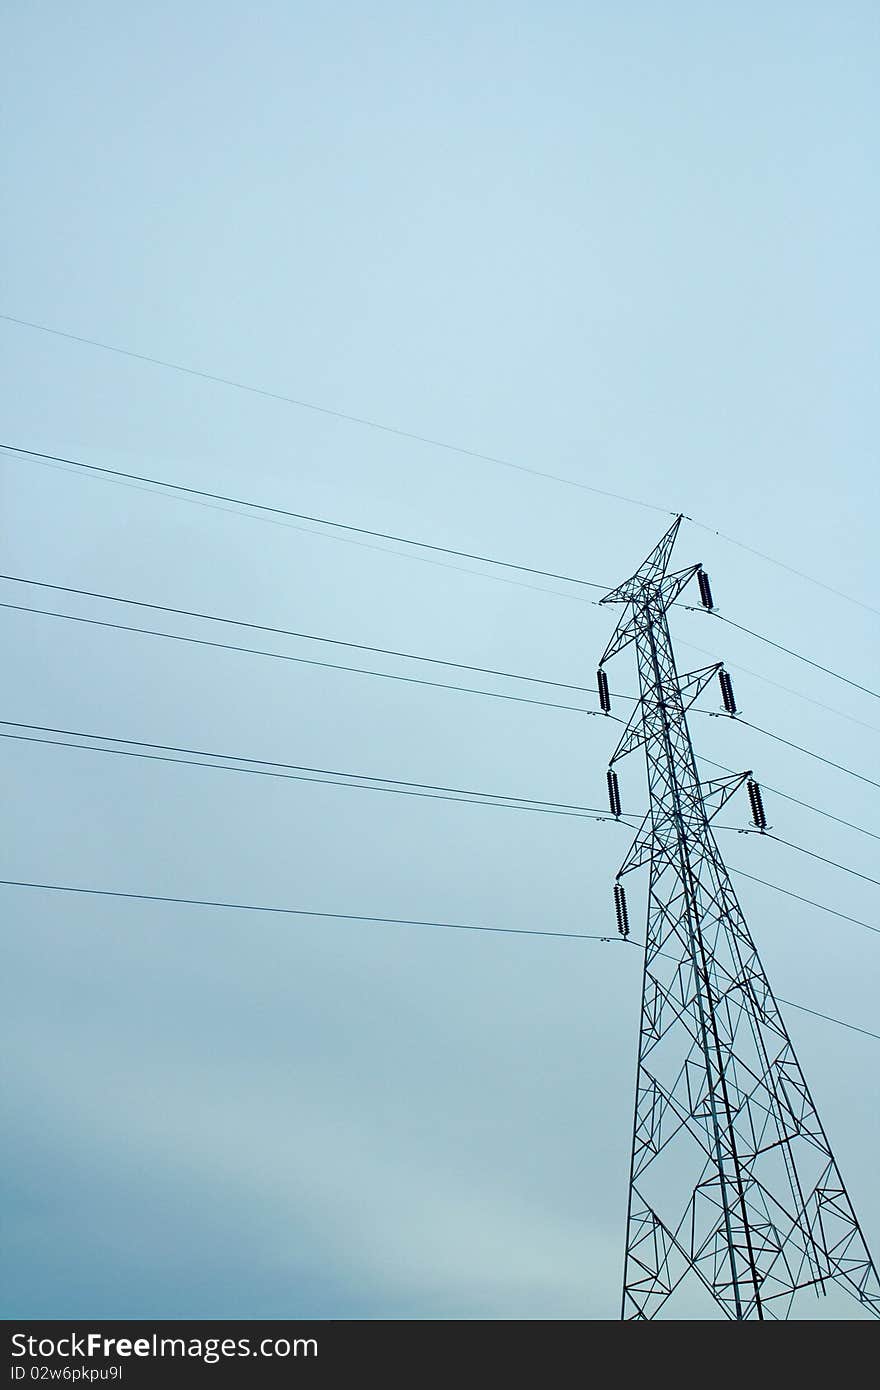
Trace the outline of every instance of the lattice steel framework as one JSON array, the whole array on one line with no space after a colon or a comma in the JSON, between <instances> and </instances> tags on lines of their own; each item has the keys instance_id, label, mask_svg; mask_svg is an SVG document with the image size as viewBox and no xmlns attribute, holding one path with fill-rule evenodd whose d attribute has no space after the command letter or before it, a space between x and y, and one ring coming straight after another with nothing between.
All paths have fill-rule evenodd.
<instances>
[{"instance_id":1,"label":"lattice steel framework","mask_svg":"<svg viewBox=\"0 0 880 1390\"><path fill-rule=\"evenodd\" d=\"M676 1308L670 1297L695 1279L731 1320L812 1316L802 1303L809 1290L819 1295L844 1289L870 1314L880 1318L880 1282L709 823L749 774L701 783L685 713L718 669L716 665L678 676L667 617L670 606L701 566L667 574L680 516L633 576L601 600L626 606L601 662L635 644L641 696L611 762L643 745L651 804L617 877L649 865L648 907L622 1310L623 1319L650 1319Z\"/></svg>"}]
</instances>

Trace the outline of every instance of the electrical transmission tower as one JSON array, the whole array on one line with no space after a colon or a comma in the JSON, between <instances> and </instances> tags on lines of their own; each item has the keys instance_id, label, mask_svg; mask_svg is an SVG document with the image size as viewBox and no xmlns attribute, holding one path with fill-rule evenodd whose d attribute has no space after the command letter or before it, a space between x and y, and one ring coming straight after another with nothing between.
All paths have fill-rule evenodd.
<instances>
[{"instance_id":1,"label":"electrical transmission tower","mask_svg":"<svg viewBox=\"0 0 880 1390\"><path fill-rule=\"evenodd\" d=\"M729 676L717 665L678 676L666 612L689 581L697 575L704 607L713 606L707 577L699 565L667 574L680 516L634 575L601 600L626 606L601 663L634 643L641 696L611 761L608 777L612 813L621 814L616 760L644 745L651 805L618 874L614 896L621 935L630 931L622 876L649 865L648 905L624 1277L622 1318L637 1320L672 1314L695 1284L707 1305L734 1321L811 1316L804 1298L845 1291L868 1313L880 1318L880 1282L709 823L747 778L754 823L766 827L761 792L748 773L706 782L699 779L686 712L712 677L719 673L725 709L736 711ZM601 708L610 709L607 676L599 670Z\"/></svg>"}]
</instances>

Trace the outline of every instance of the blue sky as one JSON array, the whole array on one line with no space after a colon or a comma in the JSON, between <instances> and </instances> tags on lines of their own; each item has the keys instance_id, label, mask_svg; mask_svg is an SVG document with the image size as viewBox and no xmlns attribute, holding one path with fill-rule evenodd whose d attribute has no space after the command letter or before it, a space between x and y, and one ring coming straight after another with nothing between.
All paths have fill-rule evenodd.
<instances>
[{"instance_id":1,"label":"blue sky","mask_svg":"<svg viewBox=\"0 0 880 1390\"><path fill-rule=\"evenodd\" d=\"M876 683L876 617L715 535L717 531L876 604L877 9L866 4L693 5L153 6L47 5L7 11L5 275L0 312L185 364L688 514L675 556L708 567L721 612L871 686ZM263 917L5 890L8 1087L6 1311L17 1316L615 1317L618 1306L639 989L637 954L607 945ZM3 877L394 916L573 931L613 931L610 888L627 832L602 824L166 766L6 742ZM651 509L183 376L1 321L6 441L613 585L630 574L669 522ZM338 538L6 456L1 463L4 572L589 685L616 615L551 582L538 589ZM158 641L4 610L6 719L599 806L615 734L599 719ZM877 701L697 613L675 619L682 668L727 659L745 717L872 777L880 733ZM742 881L741 898L775 988L784 997L876 1030L876 949L870 933ZM878 1246L876 1041L788 1011L791 1032L870 1241ZM698 750L846 818L880 830L877 790L749 731L695 716ZM729 834L722 845L737 866L872 922L878 889L771 843ZM768 796L776 832L869 874L876 859L866 837ZM3 600L121 620L86 599L44 604L5 584ZM643 774L634 761L621 780L628 809L644 806ZM635 689L630 657L619 657L615 688Z\"/></svg>"}]
</instances>

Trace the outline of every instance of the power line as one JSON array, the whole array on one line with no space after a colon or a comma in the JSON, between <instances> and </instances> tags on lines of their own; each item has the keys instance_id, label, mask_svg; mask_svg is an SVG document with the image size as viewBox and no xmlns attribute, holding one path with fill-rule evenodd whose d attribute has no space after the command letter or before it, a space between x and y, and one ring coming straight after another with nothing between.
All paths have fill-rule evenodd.
<instances>
[{"instance_id":1,"label":"power line","mask_svg":"<svg viewBox=\"0 0 880 1390\"><path fill-rule=\"evenodd\" d=\"M527 929L506 928L438 921L384 917L365 914L344 914L295 908L132 892L39 882L0 879L0 885L17 888L75 895L93 896L176 905L203 907L225 910L343 921L499 934L547 937L558 939L587 940L639 946L643 943L607 935ZM791 1001L780 1000L780 1002L838 1025L880 1040L880 1035Z\"/></svg>"},{"instance_id":2,"label":"power line","mask_svg":"<svg viewBox=\"0 0 880 1390\"><path fill-rule=\"evenodd\" d=\"M85 617L4 602L0 602L0 608L15 611L40 615L113 630L141 634L216 649L227 650L322 668L362 674L378 678L477 695L514 702L580 713L587 716L610 717L599 712L582 707L489 691L447 683L435 682L394 673L378 672L371 669L318 661L312 659L204 639ZM880 789L880 784L849 768L826 758L771 731L739 717L738 722L772 739ZM305 637L309 640L325 642L381 653L384 649L303 634L292 633L288 635ZM513 674L499 671L490 672L489 668L463 667L458 663L436 662L441 664L493 674L510 678L537 681L534 677L518 677ZM396 652L390 654L416 660L437 661L437 659ZM718 711L695 711L716 718L729 718ZM207 615L186 614L186 610L170 609L163 610L189 616L211 616ZM586 693L592 693L590 687L565 686ZM540 683L563 687L562 682L548 681ZM632 701L635 697L618 695L615 697ZM60 588L63 586L45 585L50 588ZM240 626L257 627L255 623ZM158 608L162 605L141 605ZM212 619L216 621L236 621L221 619ZM263 629L278 632L282 629ZM118 600L122 602L138 602L127 600Z\"/></svg>"},{"instance_id":3,"label":"power line","mask_svg":"<svg viewBox=\"0 0 880 1390\"><path fill-rule=\"evenodd\" d=\"M34 731L29 735L0 732L0 737L15 740L162 762L293 780L444 800L461 800L474 804L601 820L614 820L609 811L584 806L468 789L319 768L97 734L0 719L0 726ZM63 742L61 738L98 739L127 746L112 748L96 744ZM35 737L36 733L58 735L58 740ZM201 761L220 758L226 761ZM252 766L236 766L245 762Z\"/></svg>"},{"instance_id":4,"label":"power line","mask_svg":"<svg viewBox=\"0 0 880 1390\"><path fill-rule=\"evenodd\" d=\"M596 687L588 686L425 655L340 639L178 607L7 574L0 574L0 580L159 612L313 642L446 667L454 669L573 691L582 694L597 694ZM876 728L845 713L746 668L733 666L786 692L868 729L879 732ZM613 698L635 703L638 697L614 691ZM230 647L230 649L262 655L278 655L274 653L255 652L249 648ZM132 628L127 630L147 632L151 635L166 636L170 634ZM705 655L714 655L704 649L693 647ZM73 617L66 614L52 613L56 617ZM21 611L45 612L37 609L22 609ZM17 605L0 604L13 609ZM689 611L705 611L690 607ZM76 618L77 621L96 621Z\"/></svg>"},{"instance_id":5,"label":"power line","mask_svg":"<svg viewBox=\"0 0 880 1390\"><path fill-rule=\"evenodd\" d=\"M150 629L26 606L0 602L0 609L51 617L112 630L140 634L210 648L254 655L326 669L355 673L399 682L446 690L577 713L592 717L609 717L599 711L543 700L406 676L401 674L375 671L371 669L321 661L280 653ZM792 742L775 733L740 718L739 722L768 737L874 786L880 785L859 773ZM536 682L538 678L523 676L477 667L463 667L461 663L441 662L437 659L396 652L391 654L409 659L425 661L502 676ZM384 649L305 634L290 633L293 636L381 653ZM852 825L795 798L786 798L846 825ZM695 711L719 718L727 718L716 711ZM587 693L591 693L590 687L564 686ZM164 611L185 614L186 610L164 608ZM552 681L540 683L562 687L564 683ZM617 694L615 698L634 700L632 696ZM862 827L851 826L869 835L874 835ZM145 607L161 608L161 605L144 604ZM49 588L60 588L64 586L44 585ZM253 628L257 624L239 624ZM236 621L213 618L214 621ZM66 590L70 592L85 593L78 590ZM117 600L123 602L138 602L133 600ZM282 629L263 629L278 632ZM187 616L211 616L192 614Z\"/></svg>"},{"instance_id":6,"label":"power line","mask_svg":"<svg viewBox=\"0 0 880 1390\"><path fill-rule=\"evenodd\" d=\"M724 664L729 671L738 672L751 676L774 688L876 734L880 734L880 727L867 722L791 687L782 684L752 669L725 659ZM717 650L713 652L689 642L679 641L678 645L718 660ZM705 613L705 609L681 603L680 607L692 612Z\"/></svg>"},{"instance_id":7,"label":"power line","mask_svg":"<svg viewBox=\"0 0 880 1390\"><path fill-rule=\"evenodd\" d=\"M335 663L326 662L234 644L211 641L204 639L26 606L0 602L0 608L50 617L108 629L145 635L201 646L307 665L325 669L356 673L406 683L577 713L599 718L600 712L566 704L497 692ZM594 689L490 668L481 667L288 630L125 598L10 576L0 575L0 579L167 612L177 615L201 619L382 654L587 693L595 693ZM879 841L880 835L856 823L850 822L763 782L764 789L814 813ZM708 758L700 759L729 773L733 770ZM637 697L616 693L615 698L632 701ZM761 729L766 736L788 743L770 731ZM723 716L707 711L696 711L719 717ZM854 776L861 776L848 769L840 768ZM601 715L619 723L615 716ZM805 749L799 750L819 758Z\"/></svg>"},{"instance_id":8,"label":"power line","mask_svg":"<svg viewBox=\"0 0 880 1390\"><path fill-rule=\"evenodd\" d=\"M27 449L6 443L0 443L0 448L7 452L67 466L100 476L131 481L163 489L184 497L204 498L272 515L291 518L353 534L373 537L435 553L448 555L540 577L607 592L612 586L571 576L422 541L297 512L267 504L235 498L147 476L87 463L83 461ZM879 699L880 694L776 642L738 624L714 611L713 616L847 684Z\"/></svg>"},{"instance_id":9,"label":"power line","mask_svg":"<svg viewBox=\"0 0 880 1390\"><path fill-rule=\"evenodd\" d=\"M197 369L5 314L0 314L0 320L93 347L135 360L307 410L421 444L551 481L667 515L675 515L667 508L579 481L413 432L371 419Z\"/></svg>"},{"instance_id":10,"label":"power line","mask_svg":"<svg viewBox=\"0 0 880 1390\"><path fill-rule=\"evenodd\" d=\"M763 791L770 792L788 801L847 828L854 830L876 840L880 840L880 835L873 831L863 826L836 816L826 810L815 806L789 794L761 780L761 787ZM698 755L698 760L703 763L732 775L736 775L734 769L702 755Z\"/></svg>"},{"instance_id":11,"label":"power line","mask_svg":"<svg viewBox=\"0 0 880 1390\"><path fill-rule=\"evenodd\" d=\"M768 831L754 833L764 834L766 838L771 839L785 846L793 849L813 859L857 877L874 885L880 887L880 880L863 873L851 867L832 860L816 852L782 838Z\"/></svg>"},{"instance_id":12,"label":"power line","mask_svg":"<svg viewBox=\"0 0 880 1390\"><path fill-rule=\"evenodd\" d=\"M797 1003L777 997L778 1002L804 1012L872 1038L880 1040L880 1034L873 1032L862 1027L839 1019Z\"/></svg>"},{"instance_id":13,"label":"power line","mask_svg":"<svg viewBox=\"0 0 880 1390\"><path fill-rule=\"evenodd\" d=\"M316 525L323 525L355 535L363 535L432 552L438 555L449 555L483 564L493 564L500 569L515 570L522 574L531 574L546 580L555 580L583 588L600 589L608 593L609 586L592 580L582 580L571 574L560 574L552 570L539 570L534 567L475 553L470 550L460 550L383 531L375 531L326 517L317 517L260 502L251 502L244 498L236 498L173 482L136 473L127 473L119 468L109 468L59 455L52 455L8 443L0 443L0 449L35 459L47 460L109 478L117 478L163 488L189 498L205 498L218 502L230 503L237 507L247 507L273 516L290 517ZM713 611L712 616L762 642L777 649L852 687L880 699L879 693L811 659L769 638Z\"/></svg>"},{"instance_id":14,"label":"power line","mask_svg":"<svg viewBox=\"0 0 880 1390\"><path fill-rule=\"evenodd\" d=\"M0 580L179 616L361 651L507 679L572 691L582 694L597 694L596 688L487 667L339 639L150 602L10 575L0 574ZM127 632L324 668L351 672L413 684L575 712L592 716L600 712L581 707L411 677L364 668L317 661L296 656L123 624L0 601L0 608L29 613ZM637 697L612 691L614 699L636 703ZM850 717L828 706L821 706L846 718ZM762 730L768 737L779 738L770 731Z\"/></svg>"},{"instance_id":15,"label":"power line","mask_svg":"<svg viewBox=\"0 0 880 1390\"><path fill-rule=\"evenodd\" d=\"M331 638L315 634L247 621L110 594L4 574L0 574L0 580L111 602L140 607L148 610L270 633L310 641L409 660L414 660L455 669L574 691L581 694L596 694L596 688L494 668L451 661L421 654ZM104 626L117 627L123 630L144 632L148 635L170 637L176 640L192 641L202 645L216 645L224 648L227 644L212 644L199 639L180 637L176 635L108 623L97 623ZM81 618L55 612L48 613L44 610L23 608L19 611L41 612L49 616L68 618L76 621L96 623L97 620ZM230 650L237 650L259 655L278 656L276 653L259 652L248 648L229 646ZM636 703L637 697L614 692L614 698ZM550 705L550 707L563 708L590 714L595 712L571 706ZM826 705L822 707L845 718L850 717ZM760 729L767 737L776 738L780 737L767 730ZM778 687L794 695L800 694L785 687ZM0 604L0 607L18 608L18 605ZM808 750L800 749L810 756L819 757ZM288 660L303 661L302 658L287 657ZM340 667L336 669L361 670L356 668ZM749 672L761 679L766 679L755 672ZM492 693L490 692L468 691L468 693ZM363 672L378 675L386 673ZM402 677L391 677L397 679L407 679ZM749 725L757 730L759 726Z\"/></svg>"},{"instance_id":16,"label":"power line","mask_svg":"<svg viewBox=\"0 0 880 1390\"><path fill-rule=\"evenodd\" d=\"M210 382L270 399L466 457L478 460L670 516L677 514L674 510L636 498L599 488L575 479L460 446L380 422L198 369L6 314L0 314L0 319L6 322ZM828 584L724 533L687 515L689 523L790 573L868 611L880 614L879 610Z\"/></svg>"},{"instance_id":17,"label":"power line","mask_svg":"<svg viewBox=\"0 0 880 1390\"><path fill-rule=\"evenodd\" d=\"M0 574L0 580L146 609L153 611L287 637L435 665L477 674L481 674L573 691L582 694L596 694L596 688L499 669L453 661L426 655L345 640L192 610L94 591L4 574ZM615 698L634 702L636 697L614 693Z\"/></svg>"},{"instance_id":18,"label":"power line","mask_svg":"<svg viewBox=\"0 0 880 1390\"><path fill-rule=\"evenodd\" d=\"M118 631L152 636L172 641L257 656L319 668L359 674L408 684L481 696L494 699L574 712L589 716L603 717L599 711L545 700L441 682L354 666L328 662L234 644L220 642L86 617L8 603L0 601L0 609L40 615Z\"/></svg>"},{"instance_id":19,"label":"power line","mask_svg":"<svg viewBox=\"0 0 880 1390\"><path fill-rule=\"evenodd\" d=\"M836 679L876 699L880 699L880 692L854 681L834 670L774 640L752 630L715 611L710 614L720 621Z\"/></svg>"},{"instance_id":20,"label":"power line","mask_svg":"<svg viewBox=\"0 0 880 1390\"><path fill-rule=\"evenodd\" d=\"M782 736L755 724L737 715L733 721L758 732L767 737L826 765L831 767L867 784L880 789L880 782L870 778L844 765L840 764ZM730 718L730 716L708 711L699 711L717 718Z\"/></svg>"},{"instance_id":21,"label":"power line","mask_svg":"<svg viewBox=\"0 0 880 1390\"><path fill-rule=\"evenodd\" d=\"M731 869L738 877L745 878L824 912L861 927L873 933L880 934L880 928L821 903L739 869Z\"/></svg>"},{"instance_id":22,"label":"power line","mask_svg":"<svg viewBox=\"0 0 880 1390\"><path fill-rule=\"evenodd\" d=\"M0 732L0 737L8 739L156 761L300 781L448 800L460 800L475 804L620 823L634 829L631 817L616 817L600 808L470 789L464 789L330 769L324 769L182 746L170 745L1 719L3 727L28 730L26 735ZM859 878L869 878L858 871L769 833L765 836ZM70 743L62 739L96 739L126 746L112 748L93 743ZM51 739L38 738L35 734L51 734L59 737ZM738 827L730 827L740 833L753 833ZM880 886L880 880L867 880ZM252 764L242 768L239 763Z\"/></svg>"},{"instance_id":23,"label":"power line","mask_svg":"<svg viewBox=\"0 0 880 1390\"><path fill-rule=\"evenodd\" d=\"M602 584L458 549L438 545L274 506L211 492L147 476L87 463L83 461L22 448L18 446L0 443L0 448L10 452L62 464L106 477L128 479L183 495L199 497L324 526L354 534L411 546L432 552L488 564L515 571L601 590L607 588Z\"/></svg>"},{"instance_id":24,"label":"power line","mask_svg":"<svg viewBox=\"0 0 880 1390\"><path fill-rule=\"evenodd\" d=\"M164 632L152 628L138 627L80 616L70 613L60 613L45 609L35 609L14 603L0 602L1 609L10 609L20 613L37 613L41 616L72 621L91 627L109 628L114 631L137 632L148 637L154 637L227 651L244 653L251 656L266 656L272 659L318 667L327 670L352 671L363 676L372 676L385 680L400 681L404 684L419 685L436 689L448 689L470 695L483 695L490 699L496 699L529 705L598 717L599 711L586 709L579 705L567 705L554 701L541 701L521 695L507 695L497 691L489 691L441 681L428 681L418 677L402 676L384 671L376 671L359 666L346 666L333 662L318 662L307 657L287 655L281 652L268 652L263 649L224 642L213 642L203 638L187 637L176 632ZM65 592L139 606L185 616L264 631L269 631L318 642L322 642L372 652L453 667L460 670L471 670L494 676L510 678L579 691L591 694L592 688L579 685L569 685L561 681L543 681L537 676L520 676L512 671L495 670L490 667L466 666L459 662L445 662L437 657L417 656L408 652L397 652L356 642L342 642L335 638L316 637L316 635L289 631L284 628L273 628L254 623L241 623L234 619L223 619L212 614L194 612L187 609L177 609L156 603L144 603L137 599L121 599L113 595L101 594L85 589L73 589L66 585L46 584L38 580L19 580L11 575L0 575L0 579L9 578L15 582L37 585L41 588L58 589ZM875 840L880 840L880 835L850 820L845 820L823 809L768 784L762 783L765 790L814 813ZM731 771L730 767L709 758L701 758L702 762L726 771ZM768 730L758 730L767 736L788 745L788 739L784 739ZM833 762L833 767L838 767L856 777L862 776ZM820 756L796 745L790 745L816 758ZM615 698L631 700L634 696L617 694Z\"/></svg>"},{"instance_id":25,"label":"power line","mask_svg":"<svg viewBox=\"0 0 880 1390\"><path fill-rule=\"evenodd\" d=\"M449 561L394 548L335 531L324 531L280 517L214 502L198 496L172 496L142 484L122 478L103 478L98 476L94 480L139 491L149 496L174 500L233 516L239 519L280 527L312 537L368 550L397 559L443 569L477 579L514 587L580 604L595 605L596 601L581 594L554 589L488 570L479 570ZM35 460L43 467L70 474L71 470L62 463L40 458Z\"/></svg>"},{"instance_id":26,"label":"power line","mask_svg":"<svg viewBox=\"0 0 880 1390\"><path fill-rule=\"evenodd\" d=\"M245 767L205 760L198 761L184 757L153 754L126 749L103 747L86 743L78 743L0 732L0 738L54 747L91 751L159 763L206 768L242 774L311 783L322 786L335 786L456 803L460 803L601 821L609 821L615 819L608 813L588 814L579 810L568 810L562 807L552 808L536 803L515 803L500 798L493 800L476 797L441 793L336 779L326 776L313 776Z\"/></svg>"},{"instance_id":27,"label":"power line","mask_svg":"<svg viewBox=\"0 0 880 1390\"><path fill-rule=\"evenodd\" d=\"M762 789L813 812L835 823L858 832L875 840L880 840L880 835L873 831L861 825L836 816L829 812L774 788L762 782Z\"/></svg>"},{"instance_id":28,"label":"power line","mask_svg":"<svg viewBox=\"0 0 880 1390\"><path fill-rule=\"evenodd\" d=\"M880 1039L880 1034L871 1031L810 1008L785 999L775 995L776 1002L826 1020L870 1037ZM668 960L678 959L667 952L660 950L655 954ZM641 945L644 943L634 942L633 944ZM750 877L748 874L740 876ZM758 882L764 882L761 880L754 880ZM772 887L776 885L766 885Z\"/></svg>"},{"instance_id":29,"label":"power line","mask_svg":"<svg viewBox=\"0 0 880 1390\"><path fill-rule=\"evenodd\" d=\"M796 576L870 612L880 615L880 610L851 595L788 564L691 517L686 517L688 521L695 526L712 534L728 543Z\"/></svg>"},{"instance_id":30,"label":"power line","mask_svg":"<svg viewBox=\"0 0 880 1390\"><path fill-rule=\"evenodd\" d=\"M443 929L459 931L597 941L623 944L621 938L611 935L589 934L534 929L499 927L434 920L410 919L363 914L342 913L308 909L152 894L66 885L0 879L1 885L62 893L117 898L129 900L171 904L317 919Z\"/></svg>"}]
</instances>

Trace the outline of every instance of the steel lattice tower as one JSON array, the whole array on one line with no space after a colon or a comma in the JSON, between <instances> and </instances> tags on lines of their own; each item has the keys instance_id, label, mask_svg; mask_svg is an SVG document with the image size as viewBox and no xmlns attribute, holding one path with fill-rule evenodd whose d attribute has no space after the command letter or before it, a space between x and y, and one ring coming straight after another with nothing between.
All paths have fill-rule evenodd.
<instances>
[{"instance_id":1,"label":"steel lattice tower","mask_svg":"<svg viewBox=\"0 0 880 1390\"><path fill-rule=\"evenodd\" d=\"M709 823L749 774L700 782L686 714L719 665L678 676L667 617L668 608L701 567L666 573L680 516L633 576L601 600L626 606L601 662L635 644L641 696L611 762L644 745L651 805L619 872L615 898L622 903L622 931L628 931L621 876L649 865L648 905L622 1311L624 1319L653 1319L679 1289L696 1280L732 1321L812 1315L801 1303L807 1295L846 1290L868 1314L880 1317L880 1282ZM618 793L613 771L612 810ZM599 680L607 710L607 683Z\"/></svg>"}]
</instances>

